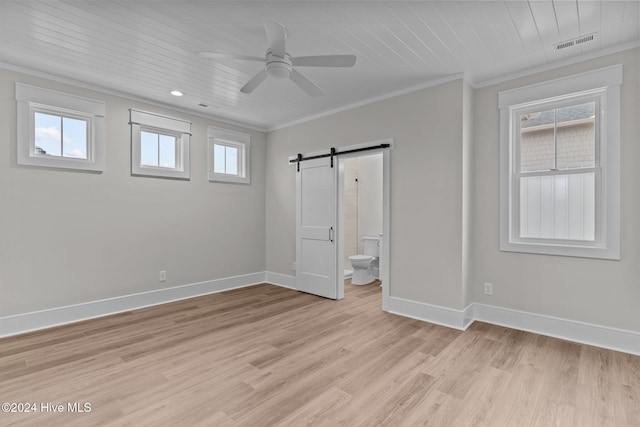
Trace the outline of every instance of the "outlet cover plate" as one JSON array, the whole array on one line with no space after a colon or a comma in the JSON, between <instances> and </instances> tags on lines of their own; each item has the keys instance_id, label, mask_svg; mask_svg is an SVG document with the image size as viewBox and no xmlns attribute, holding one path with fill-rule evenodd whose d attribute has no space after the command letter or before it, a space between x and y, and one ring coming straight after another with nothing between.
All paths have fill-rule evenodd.
<instances>
[{"instance_id":1,"label":"outlet cover plate","mask_svg":"<svg viewBox=\"0 0 640 427\"><path fill-rule=\"evenodd\" d=\"M493 295L493 284L491 283L484 283L484 294L487 295Z\"/></svg>"}]
</instances>

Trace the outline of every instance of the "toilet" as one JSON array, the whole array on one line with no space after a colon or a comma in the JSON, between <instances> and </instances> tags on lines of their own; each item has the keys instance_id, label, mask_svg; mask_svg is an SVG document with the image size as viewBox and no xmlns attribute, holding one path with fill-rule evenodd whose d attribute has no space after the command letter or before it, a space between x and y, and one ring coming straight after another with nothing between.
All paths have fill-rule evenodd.
<instances>
[{"instance_id":1,"label":"toilet","mask_svg":"<svg viewBox=\"0 0 640 427\"><path fill-rule=\"evenodd\" d=\"M349 259L353 269L352 281L350 282L354 285L365 285L373 282L376 278L375 273L380 251L380 236L368 236L362 238L363 246L363 254L350 256Z\"/></svg>"}]
</instances>

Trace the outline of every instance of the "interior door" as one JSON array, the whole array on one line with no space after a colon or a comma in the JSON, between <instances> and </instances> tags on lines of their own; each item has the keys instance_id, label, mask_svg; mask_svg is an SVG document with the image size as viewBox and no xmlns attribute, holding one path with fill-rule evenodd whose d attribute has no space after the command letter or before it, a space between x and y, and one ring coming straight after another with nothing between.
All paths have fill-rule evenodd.
<instances>
[{"instance_id":1,"label":"interior door","mask_svg":"<svg viewBox=\"0 0 640 427\"><path fill-rule=\"evenodd\" d=\"M337 184L338 166L331 167L330 157L300 162L300 169L296 174L296 285L298 290L332 299L338 299L336 225L337 227Z\"/></svg>"}]
</instances>

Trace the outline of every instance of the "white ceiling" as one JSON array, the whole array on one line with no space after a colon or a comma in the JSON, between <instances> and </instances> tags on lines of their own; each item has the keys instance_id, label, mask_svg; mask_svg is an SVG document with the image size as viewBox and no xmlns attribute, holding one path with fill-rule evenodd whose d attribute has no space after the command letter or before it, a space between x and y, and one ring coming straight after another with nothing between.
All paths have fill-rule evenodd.
<instances>
[{"instance_id":1,"label":"white ceiling","mask_svg":"<svg viewBox=\"0 0 640 427\"><path fill-rule=\"evenodd\" d=\"M597 1L569 0L372 2L282 1L247 2L243 1L4 1L0 2L0 62L76 81L264 129L270 129L332 110L464 72L472 83L478 84L507 75L567 60L636 44L640 41L640 1ZM299 68L327 93L318 99L310 97L288 80L268 79L249 96L238 91L263 65L259 63L231 60L215 61L197 56L199 51L218 51L264 56L267 42L262 25L262 17L271 17L284 24L288 32L287 49L294 56L329 54L357 54L358 60L353 68ZM594 42L556 52L554 43L595 32L599 33ZM186 94L181 98L172 97L168 92L177 88ZM199 107L199 103L209 104L209 108Z\"/></svg>"}]
</instances>

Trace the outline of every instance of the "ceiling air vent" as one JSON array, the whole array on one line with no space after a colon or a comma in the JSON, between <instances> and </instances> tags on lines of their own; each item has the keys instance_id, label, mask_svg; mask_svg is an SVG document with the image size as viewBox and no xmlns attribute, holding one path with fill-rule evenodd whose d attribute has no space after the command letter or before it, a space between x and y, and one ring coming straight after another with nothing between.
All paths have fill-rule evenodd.
<instances>
[{"instance_id":1,"label":"ceiling air vent","mask_svg":"<svg viewBox=\"0 0 640 427\"><path fill-rule=\"evenodd\" d=\"M577 45L592 41L594 40L595 36L595 34L591 34L584 36L580 37L575 40L575 44Z\"/></svg>"},{"instance_id":2,"label":"ceiling air vent","mask_svg":"<svg viewBox=\"0 0 640 427\"><path fill-rule=\"evenodd\" d=\"M556 50L561 50L567 48L584 44L595 40L597 33L592 33L587 35L582 36L569 40L558 43L554 45Z\"/></svg>"},{"instance_id":3,"label":"ceiling air vent","mask_svg":"<svg viewBox=\"0 0 640 427\"><path fill-rule=\"evenodd\" d=\"M559 50L574 46L575 45L575 41L573 40L569 40L571 41L566 41L555 45L557 51L558 50Z\"/></svg>"}]
</instances>

